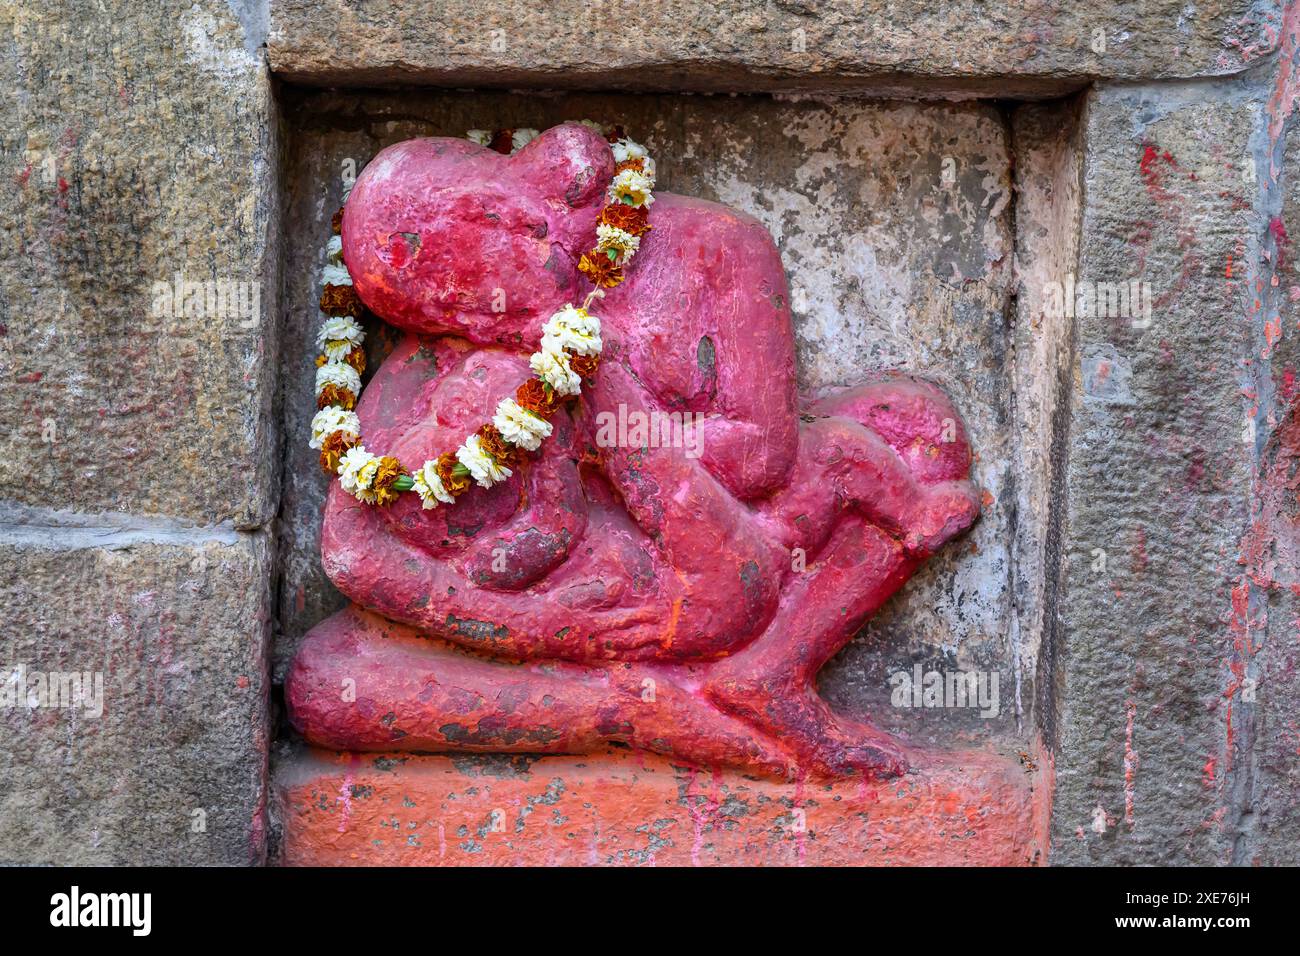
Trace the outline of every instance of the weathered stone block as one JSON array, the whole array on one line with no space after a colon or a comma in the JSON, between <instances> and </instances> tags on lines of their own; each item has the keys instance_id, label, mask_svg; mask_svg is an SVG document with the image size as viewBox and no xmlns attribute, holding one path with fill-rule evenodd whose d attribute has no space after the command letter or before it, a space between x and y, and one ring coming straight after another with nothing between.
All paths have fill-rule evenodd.
<instances>
[{"instance_id":1,"label":"weathered stone block","mask_svg":"<svg viewBox=\"0 0 1300 956\"><path fill-rule=\"evenodd\" d=\"M1255 232L1259 203L1253 144L1261 127L1258 90L1243 84L1208 83L1189 88L1099 86L1086 100L1082 217L1077 269L1055 281L1073 283L1077 348L1070 400L1069 449L1063 475L1063 572L1052 598L1048 643L1055 656L1056 702L1053 862L1127 864L1231 862L1247 805L1233 782L1232 620L1247 611L1240 607L1239 541L1247 526L1255 452L1253 359L1257 296ZM1132 280L1149 283L1149 298L1113 296Z\"/></svg>"},{"instance_id":2,"label":"weathered stone block","mask_svg":"<svg viewBox=\"0 0 1300 956\"><path fill-rule=\"evenodd\" d=\"M1082 87L1094 77L1155 79L1231 74L1274 48L1280 19L1277 3L1219 0L1190 7L1181 0L1076 4L1036 2L981 6L876 0L728 0L724 2L605 0L553 0L542 5L518 0L443 0L439 2L274 0L269 50L273 69L290 79L321 84L433 83L438 85L696 91L843 90L1020 97L1057 94Z\"/></svg>"},{"instance_id":3,"label":"weathered stone block","mask_svg":"<svg viewBox=\"0 0 1300 956\"><path fill-rule=\"evenodd\" d=\"M1045 802L1029 785L1022 766L987 754L967 754L933 763L890 783L781 784L735 774L677 767L658 757L619 752L585 758L500 759L356 755L303 750L286 752L277 765L276 806L281 822L281 858L288 865L607 865L1004 865L1024 865L1040 859Z\"/></svg>"},{"instance_id":4,"label":"weathered stone block","mask_svg":"<svg viewBox=\"0 0 1300 956\"><path fill-rule=\"evenodd\" d=\"M7 623L0 645L0 722L7 743L0 750L0 862L54 864L248 864L262 861L265 851L265 785L270 716L268 682L270 544L265 533L240 533L228 528L195 529L113 517L99 519L9 512L0 534L0 606ZM81 675L86 696L69 699L67 675ZM16 695L9 675L22 667L23 685ZM46 695L49 686L64 689L63 697Z\"/></svg>"},{"instance_id":5,"label":"weathered stone block","mask_svg":"<svg viewBox=\"0 0 1300 956\"><path fill-rule=\"evenodd\" d=\"M1232 708L1230 792L1236 838L1234 860L1249 864L1295 865L1300 862L1300 707L1300 670L1297 666L1296 622L1300 617L1300 523L1297 519L1297 474L1300 470L1300 420L1297 416L1297 369L1300 365L1300 287L1292 238L1300 227L1300 143L1292 110L1297 81L1293 73L1282 70L1264 108L1268 122L1256 155L1263 213L1254 222L1254 267L1243 274L1241 283L1256 294L1251 300L1253 415L1259 459L1251 505L1251 524L1240 542L1239 569L1229 625L1232 644L1224 693ZM1289 39L1294 51L1299 25Z\"/></svg>"},{"instance_id":6,"label":"weathered stone block","mask_svg":"<svg viewBox=\"0 0 1300 956\"><path fill-rule=\"evenodd\" d=\"M89 0L62 0L51 5L0 5L0 29L9 39L0 50L10 89L0 113L8 186L0 200L0 229L13 251L0 278L0 370L10 390L0 415L0 498L43 506L75 500L81 510L119 510L254 527L268 521L276 505L272 479L277 441L272 415L278 279L277 117L259 44L263 30L252 16L242 23L226 4L202 2L180 8L159 1L106 5Z\"/></svg>"}]
</instances>

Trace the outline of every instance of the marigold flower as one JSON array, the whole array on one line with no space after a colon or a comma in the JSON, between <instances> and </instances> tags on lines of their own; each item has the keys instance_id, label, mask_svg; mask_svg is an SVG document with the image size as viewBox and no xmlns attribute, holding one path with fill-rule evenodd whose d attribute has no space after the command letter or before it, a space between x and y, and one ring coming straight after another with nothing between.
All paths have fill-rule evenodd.
<instances>
[{"instance_id":1,"label":"marigold flower","mask_svg":"<svg viewBox=\"0 0 1300 956\"><path fill-rule=\"evenodd\" d=\"M629 169L618 173L609 186L607 197L610 202L620 201L635 206L649 206L654 202L653 191L653 180L644 173Z\"/></svg>"},{"instance_id":2,"label":"marigold flower","mask_svg":"<svg viewBox=\"0 0 1300 956\"><path fill-rule=\"evenodd\" d=\"M516 392L515 401L526 411L543 419L547 418L553 413L560 403L562 396L552 390L548 390L544 383L536 378L530 378L519 386Z\"/></svg>"},{"instance_id":3,"label":"marigold flower","mask_svg":"<svg viewBox=\"0 0 1300 956\"><path fill-rule=\"evenodd\" d=\"M513 129L496 130L488 144L489 148L505 155L510 155L513 148Z\"/></svg>"},{"instance_id":4,"label":"marigold flower","mask_svg":"<svg viewBox=\"0 0 1300 956\"><path fill-rule=\"evenodd\" d=\"M456 458L470 473L478 485L486 489L511 476L513 472L489 453L483 446L480 435L476 433L468 437L456 452Z\"/></svg>"},{"instance_id":5,"label":"marigold flower","mask_svg":"<svg viewBox=\"0 0 1300 956\"><path fill-rule=\"evenodd\" d=\"M349 449L340 459L338 471L342 488L364 503L376 504L376 496L372 488L379 466L379 459L359 444Z\"/></svg>"},{"instance_id":6,"label":"marigold flower","mask_svg":"<svg viewBox=\"0 0 1300 956\"><path fill-rule=\"evenodd\" d=\"M477 433L479 440L480 447L498 463L502 465L516 465L519 457L519 450L512 444L506 441L501 431L493 423L482 425Z\"/></svg>"},{"instance_id":7,"label":"marigold flower","mask_svg":"<svg viewBox=\"0 0 1300 956\"><path fill-rule=\"evenodd\" d=\"M359 345L364 341L365 331L351 315L327 318L318 330L317 337L317 346L333 357L341 358L346 349L345 345Z\"/></svg>"},{"instance_id":8,"label":"marigold flower","mask_svg":"<svg viewBox=\"0 0 1300 956\"><path fill-rule=\"evenodd\" d=\"M643 206L630 206L624 203L610 203L603 208L598 221L599 224L614 227L634 236L642 236L652 228L648 222L648 209Z\"/></svg>"},{"instance_id":9,"label":"marigold flower","mask_svg":"<svg viewBox=\"0 0 1300 956\"><path fill-rule=\"evenodd\" d=\"M511 138L511 153L516 152L521 149L534 139L540 135L539 130L532 128L520 128L513 130Z\"/></svg>"},{"instance_id":10,"label":"marigold flower","mask_svg":"<svg viewBox=\"0 0 1300 956\"><path fill-rule=\"evenodd\" d=\"M507 398L500 401L493 419L493 423L503 439L513 445L528 451L535 451L544 439L552 433L553 427L546 419L523 407L514 400Z\"/></svg>"},{"instance_id":11,"label":"marigold flower","mask_svg":"<svg viewBox=\"0 0 1300 956\"><path fill-rule=\"evenodd\" d=\"M604 253L596 252L583 253L577 268L594 284L603 288L611 288L619 284L624 278L621 267L610 259Z\"/></svg>"},{"instance_id":12,"label":"marigold flower","mask_svg":"<svg viewBox=\"0 0 1300 956\"><path fill-rule=\"evenodd\" d=\"M324 385L318 395L318 409L323 409L329 406L338 406L347 410L354 409L356 402L356 397L352 390L330 383Z\"/></svg>"},{"instance_id":13,"label":"marigold flower","mask_svg":"<svg viewBox=\"0 0 1300 956\"><path fill-rule=\"evenodd\" d=\"M602 223L597 226L597 251L607 253L612 249L620 262L624 262L638 251L640 243L640 238L619 228Z\"/></svg>"},{"instance_id":14,"label":"marigold flower","mask_svg":"<svg viewBox=\"0 0 1300 956\"><path fill-rule=\"evenodd\" d=\"M323 288L319 303L320 310L330 316L355 316L362 315L365 307L352 285L343 284L338 285L326 283Z\"/></svg>"},{"instance_id":15,"label":"marigold flower","mask_svg":"<svg viewBox=\"0 0 1300 956\"><path fill-rule=\"evenodd\" d=\"M385 456L379 459L378 464L371 486L377 505L386 506L396 501L401 494L392 488L392 484L400 477L406 474L399 460L390 456Z\"/></svg>"},{"instance_id":16,"label":"marigold flower","mask_svg":"<svg viewBox=\"0 0 1300 956\"><path fill-rule=\"evenodd\" d=\"M423 510L433 510L441 503L450 505L455 503L455 497L447 490L437 472L438 460L428 460L413 474L413 488L421 498Z\"/></svg>"},{"instance_id":17,"label":"marigold flower","mask_svg":"<svg viewBox=\"0 0 1300 956\"><path fill-rule=\"evenodd\" d=\"M318 411L311 421L311 439L308 447L320 449L327 438L336 433L342 433L354 440L360 438L360 422L355 413L336 406L329 406Z\"/></svg>"},{"instance_id":18,"label":"marigold flower","mask_svg":"<svg viewBox=\"0 0 1300 956\"><path fill-rule=\"evenodd\" d=\"M445 489L453 496L458 496L470 488L470 478L468 472L457 468L458 462L455 455L451 453L444 453L437 459L435 470Z\"/></svg>"},{"instance_id":19,"label":"marigold flower","mask_svg":"<svg viewBox=\"0 0 1300 956\"><path fill-rule=\"evenodd\" d=\"M353 285L352 279L345 265L340 262L327 261L322 271L322 285L334 285L349 286ZM620 175L639 175L634 173ZM340 237L332 237L337 239Z\"/></svg>"},{"instance_id":20,"label":"marigold flower","mask_svg":"<svg viewBox=\"0 0 1300 956\"><path fill-rule=\"evenodd\" d=\"M644 146L626 137L623 137L611 143L611 150L616 162L621 164L630 161L645 158L648 154Z\"/></svg>"},{"instance_id":21,"label":"marigold flower","mask_svg":"<svg viewBox=\"0 0 1300 956\"><path fill-rule=\"evenodd\" d=\"M364 374L366 367L366 355L362 348L354 346L345 354L343 360L349 365L354 368L359 375Z\"/></svg>"},{"instance_id":22,"label":"marigold flower","mask_svg":"<svg viewBox=\"0 0 1300 956\"><path fill-rule=\"evenodd\" d=\"M564 350L580 355L597 354L602 350L601 327L599 318L582 309L569 304L554 313L542 327L543 335L541 343L543 351L555 351Z\"/></svg>"},{"instance_id":23,"label":"marigold flower","mask_svg":"<svg viewBox=\"0 0 1300 956\"><path fill-rule=\"evenodd\" d=\"M544 346L543 350L530 355L530 365L537 377L561 396L578 395L581 390L581 379L572 371L569 353L557 348L548 348Z\"/></svg>"},{"instance_id":24,"label":"marigold flower","mask_svg":"<svg viewBox=\"0 0 1300 956\"><path fill-rule=\"evenodd\" d=\"M320 463L323 470L331 474L337 473L341 457L348 451L357 444L359 439L348 435L343 432L334 432L325 438L321 445Z\"/></svg>"},{"instance_id":25,"label":"marigold flower","mask_svg":"<svg viewBox=\"0 0 1300 956\"><path fill-rule=\"evenodd\" d=\"M593 378L598 368L600 359L598 355L579 355L570 357L570 367L579 377L585 380Z\"/></svg>"}]
</instances>

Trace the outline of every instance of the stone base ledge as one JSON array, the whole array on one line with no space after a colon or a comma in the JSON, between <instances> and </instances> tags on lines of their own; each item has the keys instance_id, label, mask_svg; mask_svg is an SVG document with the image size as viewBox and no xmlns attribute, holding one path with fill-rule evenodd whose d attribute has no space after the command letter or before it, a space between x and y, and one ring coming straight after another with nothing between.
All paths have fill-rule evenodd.
<instances>
[{"instance_id":1,"label":"stone base ledge","mask_svg":"<svg viewBox=\"0 0 1300 956\"><path fill-rule=\"evenodd\" d=\"M500 758L351 754L303 749L280 761L275 782L282 831L280 862L286 865L508 866L513 865L1026 865L1042 861L1040 789L1017 761L985 752L937 757L892 782L788 783L674 765L661 757L620 751L588 757Z\"/></svg>"}]
</instances>

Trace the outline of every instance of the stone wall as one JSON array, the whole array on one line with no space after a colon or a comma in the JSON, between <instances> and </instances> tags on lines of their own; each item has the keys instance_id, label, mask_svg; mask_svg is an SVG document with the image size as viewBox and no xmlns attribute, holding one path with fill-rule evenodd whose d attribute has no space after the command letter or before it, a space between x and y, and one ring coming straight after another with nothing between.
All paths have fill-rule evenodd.
<instances>
[{"instance_id":1,"label":"stone wall","mask_svg":"<svg viewBox=\"0 0 1300 956\"><path fill-rule=\"evenodd\" d=\"M274 404L278 321L279 124L256 15L236 16L223 4L105 3L71 0L40 5L0 4L0 60L8 89L0 114L6 182L0 215L7 251L0 279L0 369L8 393L0 411L0 602L9 624L0 636L0 662L36 673L99 673L104 689L103 716L92 719L74 709L0 708L6 743L0 754L0 861L50 863L255 863L264 859L269 711L267 652L271 626L272 524L279 496L279 428Z\"/></svg>"},{"instance_id":2,"label":"stone wall","mask_svg":"<svg viewBox=\"0 0 1300 956\"><path fill-rule=\"evenodd\" d=\"M1300 840L1295 648L1297 569L1294 523L1296 280L1289 237L1298 227L1292 122L1300 6L1267 2L962 5L746 0L716 4L450 2L111 3L67 0L39 6L0 2L1 57L12 91L0 111L11 188L0 202L0 226L14 248L0 277L0 371L11 389L0 434L0 603L9 617L0 666L103 676L104 711L0 709L10 746L0 752L0 862L258 863L267 857L270 740L277 734L273 684L299 635L339 604L316 560L322 480L305 462L306 366L326 223L339 200L341 168L407 136L615 115L659 156L664 188L728 202L761 218L779 242L793 290L803 385L845 383L865 365L919 370L949 389L971 424L987 514L974 532L918 576L828 669L822 687L833 703L938 749L977 746L1023 761L1035 789L1051 798L1051 826L1023 856L1059 863L1294 863ZM999 670L1008 702L997 721L888 709L886 673L914 660ZM1068 281L1150 283L1150 316L1062 315L1047 299ZM299 757L287 743L279 766L286 788L301 783Z\"/></svg>"}]
</instances>

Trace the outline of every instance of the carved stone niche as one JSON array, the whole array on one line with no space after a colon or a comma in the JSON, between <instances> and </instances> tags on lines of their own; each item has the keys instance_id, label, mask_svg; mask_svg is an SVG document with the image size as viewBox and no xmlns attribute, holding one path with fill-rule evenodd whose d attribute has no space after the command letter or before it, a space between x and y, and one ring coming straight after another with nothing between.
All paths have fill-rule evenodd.
<instances>
[{"instance_id":1,"label":"carved stone niche","mask_svg":"<svg viewBox=\"0 0 1300 956\"><path fill-rule=\"evenodd\" d=\"M587 291L567 260L532 278L484 263L479 225L441 205L486 194L508 219L536 212L556 249L593 226L601 189L585 196L575 170L611 175L614 161L598 135L564 120L616 121L649 148L659 167L653 230L625 283L594 307L607 328L607 352L595 385L556 419L556 435L509 482L430 513L408 500L383 511L358 504L326 481L302 439L287 444L278 672L290 726L276 762L280 859L288 863L1029 863L1041 852L1044 819L1031 708L1039 593L1026 585L1046 520L1025 498L1048 484L1045 421L1057 358L1050 345L1019 355L1012 337L1012 143L1007 118L989 105L769 98L467 93L289 93L287 317L283 401L289 436L306 435L323 249L346 180L360 175L343 222L345 254L369 307L368 384L359 410L368 442L416 466L436 447L454 447L526 373L537 324L470 308L454 317L428 304L429 275L393 267L381 236L414 233L431 261L462 263L464 287L498 288L541 315ZM591 455L598 419L655 408L703 412L702 445L646 449L622 442ZM517 126L551 130L513 158L438 139L377 154L406 140Z\"/></svg>"}]
</instances>

